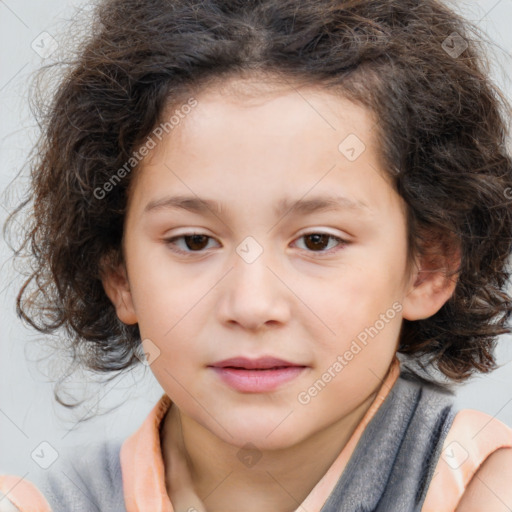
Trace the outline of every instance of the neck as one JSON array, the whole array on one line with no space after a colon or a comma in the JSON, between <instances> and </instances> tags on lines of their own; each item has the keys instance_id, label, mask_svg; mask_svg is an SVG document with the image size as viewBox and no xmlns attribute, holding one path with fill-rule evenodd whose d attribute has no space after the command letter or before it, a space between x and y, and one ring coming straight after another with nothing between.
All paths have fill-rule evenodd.
<instances>
[{"instance_id":1,"label":"neck","mask_svg":"<svg viewBox=\"0 0 512 512\"><path fill-rule=\"evenodd\" d=\"M265 451L250 451L250 444L243 447L231 445L218 437L191 418L185 415L173 404L165 417L162 428L162 449L166 471L166 487L176 512L191 510L214 512L231 510L258 511L269 509L281 512L291 512L296 510L327 471L344 447L376 396L376 391L348 415L293 446Z\"/></svg>"}]
</instances>

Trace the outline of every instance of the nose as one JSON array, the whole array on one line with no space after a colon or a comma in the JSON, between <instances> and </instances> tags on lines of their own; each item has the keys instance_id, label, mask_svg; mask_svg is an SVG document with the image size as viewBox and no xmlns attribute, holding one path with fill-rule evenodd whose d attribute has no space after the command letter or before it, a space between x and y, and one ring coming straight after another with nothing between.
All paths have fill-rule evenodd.
<instances>
[{"instance_id":1,"label":"nose","mask_svg":"<svg viewBox=\"0 0 512 512\"><path fill-rule=\"evenodd\" d=\"M221 322L225 324L238 325L248 330L258 330L265 326L284 324L290 319L290 300L293 294L286 285L286 281L275 264L267 265L264 251L255 261L249 262L235 252L232 261L232 269L222 281L218 303L218 315Z\"/></svg>"}]
</instances>

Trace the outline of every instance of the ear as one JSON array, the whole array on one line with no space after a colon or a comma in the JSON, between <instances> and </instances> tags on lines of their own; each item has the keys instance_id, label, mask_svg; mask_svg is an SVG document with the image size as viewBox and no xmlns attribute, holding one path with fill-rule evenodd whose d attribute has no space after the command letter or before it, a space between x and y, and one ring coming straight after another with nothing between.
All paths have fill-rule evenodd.
<instances>
[{"instance_id":1,"label":"ear","mask_svg":"<svg viewBox=\"0 0 512 512\"><path fill-rule=\"evenodd\" d=\"M458 278L458 271L460 263L460 247L440 242L435 244L435 249L441 249L441 253L427 255L416 258L406 294L403 300L403 318L412 321L429 318L438 312L454 293Z\"/></svg>"},{"instance_id":2,"label":"ear","mask_svg":"<svg viewBox=\"0 0 512 512\"><path fill-rule=\"evenodd\" d=\"M137 323L137 317L133 303L131 291L125 264L121 262L114 265L104 260L102 264L101 275L102 284L105 292L114 306L118 317L124 323L130 325Z\"/></svg>"}]
</instances>

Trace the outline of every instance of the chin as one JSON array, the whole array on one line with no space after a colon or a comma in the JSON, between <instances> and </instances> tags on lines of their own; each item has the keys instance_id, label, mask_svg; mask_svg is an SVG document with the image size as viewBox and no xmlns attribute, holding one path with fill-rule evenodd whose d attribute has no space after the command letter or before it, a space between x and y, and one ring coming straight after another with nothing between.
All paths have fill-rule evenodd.
<instances>
[{"instance_id":1,"label":"chin","mask_svg":"<svg viewBox=\"0 0 512 512\"><path fill-rule=\"evenodd\" d=\"M243 450L250 450L255 448L262 451L287 449L292 446L302 439L297 435L297 430L293 431L290 427L284 428L282 425L276 428L270 425L278 425L280 422L270 422L264 425L248 427L232 424L229 430L229 434L222 430L221 436L224 441Z\"/></svg>"}]
</instances>

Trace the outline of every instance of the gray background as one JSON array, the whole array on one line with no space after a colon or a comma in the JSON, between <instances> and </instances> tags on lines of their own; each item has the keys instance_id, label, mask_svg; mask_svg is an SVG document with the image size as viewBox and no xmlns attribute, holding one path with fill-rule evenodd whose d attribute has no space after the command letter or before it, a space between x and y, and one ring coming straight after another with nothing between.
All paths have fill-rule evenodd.
<instances>
[{"instance_id":1,"label":"gray background","mask_svg":"<svg viewBox=\"0 0 512 512\"><path fill-rule=\"evenodd\" d=\"M45 361L36 366L37 359L43 356L38 342L45 338L24 326L14 313L15 296L20 280L13 268L10 252L3 238L0 248L0 297L1 303L0 358L0 471L29 477L35 463L30 454L44 452L49 463L54 451L39 443L48 442L57 453L68 447L104 437L125 437L135 430L163 392L149 370L141 366L135 371L105 385L87 385L86 391L94 396L87 406L72 414L54 402L50 378L59 361L55 354L49 353ZM60 34L66 31L75 8L86 6L84 1L32 0L0 0L0 220L2 224L19 197L24 181L23 176L12 186L12 181L22 167L37 133L37 127L28 107L28 82L33 71L50 60L42 57L33 48L41 39L41 33L48 32L58 43ZM481 410L512 426L512 340L507 336L500 339L497 353L500 368L490 375L474 378L457 392L459 406ZM454 5L487 32L495 42L493 76L510 97L512 93L511 81L512 59L512 0L482 0L477 2L459 1ZM105 411L119 404L116 410L79 424L79 419L91 410ZM74 378L76 390L84 387L87 376Z\"/></svg>"}]
</instances>

